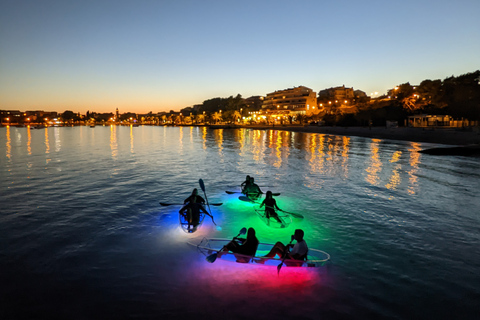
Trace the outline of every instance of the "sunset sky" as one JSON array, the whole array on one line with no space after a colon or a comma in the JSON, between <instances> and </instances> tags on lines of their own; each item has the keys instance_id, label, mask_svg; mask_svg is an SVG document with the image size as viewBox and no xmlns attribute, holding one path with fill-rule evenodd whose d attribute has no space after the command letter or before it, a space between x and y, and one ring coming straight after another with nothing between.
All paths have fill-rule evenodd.
<instances>
[{"instance_id":1,"label":"sunset sky","mask_svg":"<svg viewBox=\"0 0 480 320\"><path fill-rule=\"evenodd\" d=\"M444 79L480 69L480 0L355 1L351 0L281 1L180 0L172 1L32 0L0 0L0 110L20 110L71 111L84 113L88 110L99 112L133 112L142 113L175 110L201 103L207 99L241 94L244 98L302 85L317 91L343 85L364 91L369 95L374 92L384 93L396 85L409 82L413 85L427 79Z\"/></svg>"}]
</instances>

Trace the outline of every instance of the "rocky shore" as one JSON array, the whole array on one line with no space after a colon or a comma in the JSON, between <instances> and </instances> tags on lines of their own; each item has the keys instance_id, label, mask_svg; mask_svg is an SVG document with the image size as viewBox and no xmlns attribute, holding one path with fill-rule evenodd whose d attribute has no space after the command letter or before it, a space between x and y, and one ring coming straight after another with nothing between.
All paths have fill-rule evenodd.
<instances>
[{"instance_id":1,"label":"rocky shore","mask_svg":"<svg viewBox=\"0 0 480 320\"><path fill-rule=\"evenodd\" d=\"M379 139L386 139L419 142L424 142L440 144L464 146L462 145L480 144L480 128L477 127L464 129L460 128L416 128L402 127L396 128L374 127L338 127L316 126L268 126L249 125L245 126L234 126L252 129L267 130L281 130L299 132L307 132L336 135L355 136L365 137Z\"/></svg>"}]
</instances>

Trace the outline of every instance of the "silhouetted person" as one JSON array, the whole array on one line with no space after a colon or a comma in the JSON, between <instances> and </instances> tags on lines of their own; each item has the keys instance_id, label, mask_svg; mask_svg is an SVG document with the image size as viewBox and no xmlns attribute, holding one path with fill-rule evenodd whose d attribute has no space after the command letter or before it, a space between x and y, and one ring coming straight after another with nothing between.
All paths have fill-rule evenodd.
<instances>
[{"instance_id":1,"label":"silhouetted person","mask_svg":"<svg viewBox=\"0 0 480 320\"><path fill-rule=\"evenodd\" d=\"M245 193L246 187L247 189L251 182L251 179L249 175L248 176L247 174L246 179L241 185L242 193Z\"/></svg>"},{"instance_id":2,"label":"silhouetted person","mask_svg":"<svg viewBox=\"0 0 480 320\"><path fill-rule=\"evenodd\" d=\"M223 249L218 252L218 257L222 257L220 256L227 251L231 251L231 252L253 257L255 256L259 242L256 236L256 233L254 229L250 227L247 232L247 236L246 239L240 238L235 238L226 245ZM238 262L248 262L249 259L242 259Z\"/></svg>"},{"instance_id":3,"label":"silhouetted person","mask_svg":"<svg viewBox=\"0 0 480 320\"><path fill-rule=\"evenodd\" d=\"M308 253L308 247L304 239L304 231L301 229L296 229L294 235L292 235L292 241L295 240L297 241L294 246L293 244L285 245L281 242L277 242L267 255L263 257L274 258L277 254L281 258L296 260L306 260ZM291 251L289 251L289 247L293 247Z\"/></svg>"},{"instance_id":4,"label":"silhouetted person","mask_svg":"<svg viewBox=\"0 0 480 320\"><path fill-rule=\"evenodd\" d=\"M267 191L266 196L266 197L261 204L260 207L261 209L264 205L265 207L265 212L267 219L274 218L279 222L283 224L283 223L274 209L281 210L277 205L275 199L274 199L271 191Z\"/></svg>"},{"instance_id":5,"label":"silhouetted person","mask_svg":"<svg viewBox=\"0 0 480 320\"><path fill-rule=\"evenodd\" d=\"M202 197L198 195L198 190L195 188L190 196L184 200L184 206L180 209L179 213L185 217L185 219L188 223L188 227L189 231L192 225L193 227L193 232L198 225L200 221L200 216L201 212L206 213L204 214L210 215L204 207L205 201Z\"/></svg>"},{"instance_id":6,"label":"silhouetted person","mask_svg":"<svg viewBox=\"0 0 480 320\"><path fill-rule=\"evenodd\" d=\"M248 197L253 200L255 200L259 198L262 193L263 195L263 193L258 185L254 183L254 179L252 176L250 179L250 183L245 189L245 190L244 194Z\"/></svg>"}]
</instances>

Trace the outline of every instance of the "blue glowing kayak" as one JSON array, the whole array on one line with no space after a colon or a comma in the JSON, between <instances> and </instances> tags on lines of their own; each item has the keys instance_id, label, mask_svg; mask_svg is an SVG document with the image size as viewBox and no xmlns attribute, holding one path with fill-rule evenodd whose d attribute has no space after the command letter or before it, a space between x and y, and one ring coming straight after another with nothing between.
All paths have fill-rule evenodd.
<instances>
[{"instance_id":1,"label":"blue glowing kayak","mask_svg":"<svg viewBox=\"0 0 480 320\"><path fill-rule=\"evenodd\" d=\"M281 261L279 257L273 258L266 258L262 256L266 255L274 245L266 243L260 243L255 256L253 257L230 252L226 252L217 255L217 259L231 262L248 263L266 266L273 266L277 267ZM284 259L284 265L288 267L320 267L330 260L330 255L322 250L314 249L309 248L307 258L307 260L300 260ZM213 238L205 238L199 243L197 244L190 242L187 243L197 248L199 252L207 257L215 253L217 253L227 244L231 241L231 239Z\"/></svg>"},{"instance_id":2,"label":"blue glowing kayak","mask_svg":"<svg viewBox=\"0 0 480 320\"><path fill-rule=\"evenodd\" d=\"M183 214L179 213L179 220L180 226L184 232L189 233L194 233L202 224L206 215L202 212L200 212L198 221L199 222L190 220L190 222L189 223L188 215L187 213Z\"/></svg>"}]
</instances>

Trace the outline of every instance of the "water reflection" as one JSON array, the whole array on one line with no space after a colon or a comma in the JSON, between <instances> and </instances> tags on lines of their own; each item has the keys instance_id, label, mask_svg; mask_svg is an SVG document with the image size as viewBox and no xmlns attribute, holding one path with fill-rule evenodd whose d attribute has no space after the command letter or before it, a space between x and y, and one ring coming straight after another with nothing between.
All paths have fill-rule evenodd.
<instances>
[{"instance_id":1,"label":"water reflection","mask_svg":"<svg viewBox=\"0 0 480 320\"><path fill-rule=\"evenodd\" d=\"M133 129L133 125L130 125L130 151L133 155L134 151L134 138Z\"/></svg>"},{"instance_id":2,"label":"water reflection","mask_svg":"<svg viewBox=\"0 0 480 320\"><path fill-rule=\"evenodd\" d=\"M365 179L366 179L366 181L372 185L378 185L379 177L379 173L381 172L382 168L382 162L380 161L379 152L379 143L382 141L378 139L372 139L372 143L370 145L371 156L370 159L370 163L369 167L365 170L368 174Z\"/></svg>"},{"instance_id":3,"label":"water reflection","mask_svg":"<svg viewBox=\"0 0 480 320\"><path fill-rule=\"evenodd\" d=\"M234 133L235 134L234 137L235 141L238 143L239 147L238 146L239 151L239 155L242 157L245 156L245 150L246 152L245 143L246 137L245 135L246 129L241 129L239 130L235 130Z\"/></svg>"},{"instance_id":4,"label":"water reflection","mask_svg":"<svg viewBox=\"0 0 480 320\"><path fill-rule=\"evenodd\" d=\"M348 174L349 172L348 168L349 168L348 162L349 158L349 151L350 139L352 138L345 136L344 135L342 141L343 145L343 149L341 154L342 158L342 164L343 174L344 178L348 178Z\"/></svg>"},{"instance_id":5,"label":"water reflection","mask_svg":"<svg viewBox=\"0 0 480 320\"><path fill-rule=\"evenodd\" d=\"M47 154L51 153L50 152L49 138L48 131L50 130L46 129L45 130L45 145L46 149L45 153Z\"/></svg>"},{"instance_id":6,"label":"water reflection","mask_svg":"<svg viewBox=\"0 0 480 320\"><path fill-rule=\"evenodd\" d=\"M214 131L214 138L218 148L218 153L221 159L223 160L223 138L224 140L223 133L223 129L217 129L215 130Z\"/></svg>"},{"instance_id":7,"label":"water reflection","mask_svg":"<svg viewBox=\"0 0 480 320\"><path fill-rule=\"evenodd\" d=\"M250 135L251 137L250 141L251 141L253 148L252 153L253 151L253 160L256 162L260 162L263 158L263 152L265 148L265 132L263 131L257 130L253 130Z\"/></svg>"},{"instance_id":8,"label":"water reflection","mask_svg":"<svg viewBox=\"0 0 480 320\"><path fill-rule=\"evenodd\" d=\"M10 161L11 159L11 139L10 126L6 126L6 156Z\"/></svg>"},{"instance_id":9,"label":"water reflection","mask_svg":"<svg viewBox=\"0 0 480 320\"><path fill-rule=\"evenodd\" d=\"M207 144L206 146L207 136L207 128L208 127L204 126L202 128L202 144L203 150L207 150Z\"/></svg>"},{"instance_id":10,"label":"water reflection","mask_svg":"<svg viewBox=\"0 0 480 320\"><path fill-rule=\"evenodd\" d=\"M55 147L55 152L59 152L61 149L61 143L60 132L61 128L59 127L54 127L54 131Z\"/></svg>"},{"instance_id":11,"label":"water reflection","mask_svg":"<svg viewBox=\"0 0 480 320\"><path fill-rule=\"evenodd\" d=\"M183 128L181 125L179 128L179 144L180 150L182 153L183 149Z\"/></svg>"},{"instance_id":12,"label":"water reflection","mask_svg":"<svg viewBox=\"0 0 480 320\"><path fill-rule=\"evenodd\" d=\"M392 171L392 174L390 178L388 183L384 186L388 189L391 190L395 190L401 182L400 169L401 171L401 164L397 163L400 159L402 153L401 151L397 151L393 153L392 158L388 161L391 163L396 163Z\"/></svg>"},{"instance_id":13,"label":"water reflection","mask_svg":"<svg viewBox=\"0 0 480 320\"><path fill-rule=\"evenodd\" d=\"M414 195L416 192L418 188L418 178L416 174L418 170L420 161L421 154L418 152L421 150L420 145L420 143L418 143L412 142L410 146L412 147L407 151L410 151L410 164L411 170L408 171L409 179L410 184L408 188L408 193L412 195Z\"/></svg>"},{"instance_id":14,"label":"water reflection","mask_svg":"<svg viewBox=\"0 0 480 320\"><path fill-rule=\"evenodd\" d=\"M110 128L110 146L112 157L113 158L115 159L117 157L118 153L117 135L116 134L117 127L115 125L111 125Z\"/></svg>"},{"instance_id":15,"label":"water reflection","mask_svg":"<svg viewBox=\"0 0 480 320\"><path fill-rule=\"evenodd\" d=\"M32 154L31 147L31 131L30 126L27 126L27 154L30 155Z\"/></svg>"}]
</instances>

